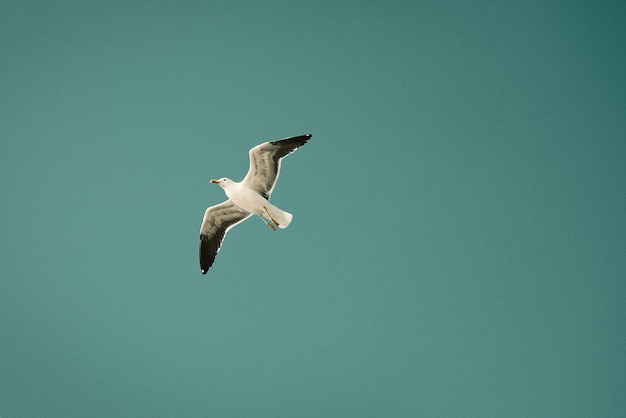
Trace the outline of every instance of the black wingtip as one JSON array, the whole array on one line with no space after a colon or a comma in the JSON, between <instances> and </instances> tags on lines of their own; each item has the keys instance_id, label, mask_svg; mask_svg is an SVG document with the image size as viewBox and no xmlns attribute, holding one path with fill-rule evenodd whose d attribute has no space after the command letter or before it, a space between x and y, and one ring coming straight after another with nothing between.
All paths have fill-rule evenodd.
<instances>
[{"instance_id":1,"label":"black wingtip","mask_svg":"<svg viewBox=\"0 0 626 418\"><path fill-rule=\"evenodd\" d=\"M312 134L306 134L290 137L285 138L278 140L269 142L270 144L291 147L290 151L285 154L278 154L278 158L281 158L290 153L301 146L307 143L307 142L312 136Z\"/></svg>"},{"instance_id":2,"label":"black wingtip","mask_svg":"<svg viewBox=\"0 0 626 418\"><path fill-rule=\"evenodd\" d=\"M289 137L288 137L273 141L271 141L269 142L275 143L283 141L292 140L302 140L306 141L310 139L312 136L312 134L302 134L304 135L300 135Z\"/></svg>"}]
</instances>

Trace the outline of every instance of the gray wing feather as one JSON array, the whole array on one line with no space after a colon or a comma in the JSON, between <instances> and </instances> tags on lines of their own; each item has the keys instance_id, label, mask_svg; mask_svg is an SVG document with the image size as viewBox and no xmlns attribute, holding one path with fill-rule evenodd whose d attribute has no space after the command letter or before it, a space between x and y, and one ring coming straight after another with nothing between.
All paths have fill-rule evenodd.
<instances>
[{"instance_id":1,"label":"gray wing feather","mask_svg":"<svg viewBox=\"0 0 626 418\"><path fill-rule=\"evenodd\" d=\"M212 265L219 250L222 242L229 229L251 216L251 214L234 204L230 199L220 204L208 208L205 212L200 232L199 257L201 270L202 274L206 274L208 270Z\"/></svg>"},{"instance_id":2,"label":"gray wing feather","mask_svg":"<svg viewBox=\"0 0 626 418\"><path fill-rule=\"evenodd\" d=\"M266 142L254 147L249 151L250 163L250 167L248 172L242 183L247 187L257 192L267 199L269 199L279 175L281 159L290 154L303 145L310 139L312 135L308 134L275 141Z\"/></svg>"}]
</instances>

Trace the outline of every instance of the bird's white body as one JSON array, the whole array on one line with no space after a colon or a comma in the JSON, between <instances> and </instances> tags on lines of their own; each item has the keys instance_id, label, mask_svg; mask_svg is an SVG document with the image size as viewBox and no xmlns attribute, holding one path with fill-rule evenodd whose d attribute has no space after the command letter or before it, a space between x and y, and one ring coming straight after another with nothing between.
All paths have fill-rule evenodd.
<instances>
[{"instance_id":1,"label":"bird's white body","mask_svg":"<svg viewBox=\"0 0 626 418\"><path fill-rule=\"evenodd\" d=\"M284 229L292 222L293 215L273 205L266 199L258 193L246 187L240 182L235 182L227 178L219 179L219 184L224 190L229 199L243 210L255 214L264 218L270 217L278 222L278 227Z\"/></svg>"}]
</instances>

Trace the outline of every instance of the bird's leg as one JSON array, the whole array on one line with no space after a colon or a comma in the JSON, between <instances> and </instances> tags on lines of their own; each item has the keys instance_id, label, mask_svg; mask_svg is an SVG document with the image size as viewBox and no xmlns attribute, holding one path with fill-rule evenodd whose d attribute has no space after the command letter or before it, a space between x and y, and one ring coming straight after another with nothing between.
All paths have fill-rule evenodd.
<instances>
[{"instance_id":1,"label":"bird's leg","mask_svg":"<svg viewBox=\"0 0 626 418\"><path fill-rule=\"evenodd\" d=\"M263 218L260 214L259 216L268 227L274 231L276 230L275 226L266 221L265 218Z\"/></svg>"},{"instance_id":2,"label":"bird's leg","mask_svg":"<svg viewBox=\"0 0 626 418\"><path fill-rule=\"evenodd\" d=\"M279 224L270 214L267 208L267 207L264 206L264 209L269 218L275 225L275 226L279 226Z\"/></svg>"}]
</instances>

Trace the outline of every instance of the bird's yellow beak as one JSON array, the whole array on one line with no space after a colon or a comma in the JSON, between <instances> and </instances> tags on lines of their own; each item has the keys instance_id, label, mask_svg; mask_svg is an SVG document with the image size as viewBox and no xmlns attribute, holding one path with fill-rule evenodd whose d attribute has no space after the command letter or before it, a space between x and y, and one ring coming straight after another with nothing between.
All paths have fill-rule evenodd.
<instances>
[{"instance_id":1,"label":"bird's yellow beak","mask_svg":"<svg viewBox=\"0 0 626 418\"><path fill-rule=\"evenodd\" d=\"M213 179L209 181L214 184L218 184L220 182L217 180Z\"/></svg>"}]
</instances>

